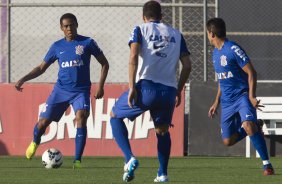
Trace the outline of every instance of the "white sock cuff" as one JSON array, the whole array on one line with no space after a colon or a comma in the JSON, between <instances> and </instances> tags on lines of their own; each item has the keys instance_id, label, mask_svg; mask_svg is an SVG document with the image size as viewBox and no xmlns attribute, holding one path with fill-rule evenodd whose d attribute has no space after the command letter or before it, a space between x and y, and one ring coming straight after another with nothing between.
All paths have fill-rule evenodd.
<instances>
[{"instance_id":1,"label":"white sock cuff","mask_svg":"<svg viewBox=\"0 0 282 184\"><path fill-rule=\"evenodd\" d=\"M270 161L268 160L263 160L263 165L265 165L270 164Z\"/></svg>"}]
</instances>

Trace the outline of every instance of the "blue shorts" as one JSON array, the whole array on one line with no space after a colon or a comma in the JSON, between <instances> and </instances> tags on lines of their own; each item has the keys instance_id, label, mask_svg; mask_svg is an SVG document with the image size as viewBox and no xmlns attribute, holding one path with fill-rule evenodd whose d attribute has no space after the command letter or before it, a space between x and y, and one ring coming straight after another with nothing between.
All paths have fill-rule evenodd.
<instances>
[{"instance_id":1,"label":"blue shorts","mask_svg":"<svg viewBox=\"0 0 282 184\"><path fill-rule=\"evenodd\" d=\"M175 106L175 102L176 94L177 90L173 87L167 86L159 83L155 83L151 81L147 80L141 80L136 84L137 94L137 102L133 104L133 108L130 108L127 102L128 100L128 91L124 92L120 97L113 107L112 111L116 118L127 118L132 121L141 114L148 110L149 110L152 118L155 125L166 124L171 124L173 113Z\"/></svg>"},{"instance_id":2,"label":"blue shorts","mask_svg":"<svg viewBox=\"0 0 282 184\"><path fill-rule=\"evenodd\" d=\"M40 114L40 118L45 118L54 121L58 122L62 116L69 106L71 104L75 112L79 110L85 110L89 111L90 109L90 92L70 92L59 88L55 86L51 94L48 98L44 108L42 112Z\"/></svg>"},{"instance_id":3,"label":"blue shorts","mask_svg":"<svg viewBox=\"0 0 282 184\"><path fill-rule=\"evenodd\" d=\"M257 117L256 110L252 105L249 100L248 94L246 92L246 95L244 95L238 99L238 100L231 104L232 103L222 103L221 124L221 131L222 137L223 139L228 138L229 138L241 128L243 122L247 121L251 121L252 122L257 123Z\"/></svg>"}]
</instances>

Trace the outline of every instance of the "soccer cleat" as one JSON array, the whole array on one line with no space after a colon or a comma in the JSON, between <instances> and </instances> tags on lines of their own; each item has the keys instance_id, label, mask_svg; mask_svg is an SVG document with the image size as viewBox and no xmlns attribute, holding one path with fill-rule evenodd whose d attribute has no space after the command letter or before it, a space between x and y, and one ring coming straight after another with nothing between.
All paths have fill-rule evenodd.
<instances>
[{"instance_id":1,"label":"soccer cleat","mask_svg":"<svg viewBox=\"0 0 282 184\"><path fill-rule=\"evenodd\" d=\"M168 182L169 180L167 175L160 175L162 176L157 176L154 180L154 182Z\"/></svg>"},{"instance_id":2,"label":"soccer cleat","mask_svg":"<svg viewBox=\"0 0 282 184\"><path fill-rule=\"evenodd\" d=\"M79 160L75 160L73 163L73 169L79 169L83 166L81 166L81 161Z\"/></svg>"},{"instance_id":3,"label":"soccer cleat","mask_svg":"<svg viewBox=\"0 0 282 184\"><path fill-rule=\"evenodd\" d=\"M29 160L31 160L35 153L38 147L38 145L34 142L32 141L28 147L26 151L26 158Z\"/></svg>"},{"instance_id":4,"label":"soccer cleat","mask_svg":"<svg viewBox=\"0 0 282 184\"><path fill-rule=\"evenodd\" d=\"M264 171L263 174L264 176L273 175L275 174L274 170L271 164L268 164L263 166Z\"/></svg>"},{"instance_id":5,"label":"soccer cleat","mask_svg":"<svg viewBox=\"0 0 282 184\"><path fill-rule=\"evenodd\" d=\"M139 164L138 160L134 157L130 157L132 158L127 162L129 163L125 164L124 168L123 181L128 182L129 182L134 179L134 171L138 168Z\"/></svg>"}]
</instances>

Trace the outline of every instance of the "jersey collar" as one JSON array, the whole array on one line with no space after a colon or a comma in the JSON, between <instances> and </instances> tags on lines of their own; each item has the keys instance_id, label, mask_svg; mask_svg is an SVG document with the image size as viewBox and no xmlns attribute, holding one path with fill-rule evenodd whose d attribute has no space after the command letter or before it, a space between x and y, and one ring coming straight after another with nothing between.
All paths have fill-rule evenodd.
<instances>
[{"instance_id":1,"label":"jersey collar","mask_svg":"<svg viewBox=\"0 0 282 184\"><path fill-rule=\"evenodd\" d=\"M158 20L154 20L156 21L151 21L149 22L156 23L160 23L160 21Z\"/></svg>"}]
</instances>

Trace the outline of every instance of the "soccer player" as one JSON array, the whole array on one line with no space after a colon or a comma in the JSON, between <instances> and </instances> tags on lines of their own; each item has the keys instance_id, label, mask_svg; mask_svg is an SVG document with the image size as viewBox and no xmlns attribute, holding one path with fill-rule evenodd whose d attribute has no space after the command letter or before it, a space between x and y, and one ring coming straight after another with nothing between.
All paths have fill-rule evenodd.
<instances>
[{"instance_id":1,"label":"soccer player","mask_svg":"<svg viewBox=\"0 0 282 184\"><path fill-rule=\"evenodd\" d=\"M171 140L169 130L171 123L174 108L180 104L181 100L181 92L189 76L191 69L191 63L189 57L190 54L186 46L185 40L180 32L165 24L160 22L162 18L161 9L161 5L155 1L148 1L143 6L143 17L144 23L134 28L129 43L130 48L129 69L129 90L122 94L112 109L110 122L111 122L113 135L125 158L125 162L123 180L127 182L131 181L134 177L134 170L138 167L139 163L132 152L128 138L128 131L122 119L127 118L132 121L141 114L149 110L153 120L158 143L157 147L159 163L160 164L155 182L168 182L167 170L171 146ZM179 60L180 59L182 66L180 77L178 84L176 77ZM141 61L138 63L138 56L141 56Z\"/></svg>"},{"instance_id":2,"label":"soccer player","mask_svg":"<svg viewBox=\"0 0 282 184\"><path fill-rule=\"evenodd\" d=\"M226 38L226 28L224 20L220 18L212 18L206 23L208 39L215 48L213 52L213 64L219 81L217 94L214 103L210 108L208 114L209 118L213 118L220 103L222 112L221 119L221 128L223 143L227 146L231 146L241 140L248 135L254 146L258 152L263 162L264 175L274 175L274 170L269 160L266 144L257 119L256 110L264 106L260 105L260 101L256 99L256 83L257 81L256 72L249 58L243 49L236 43L231 41Z\"/></svg>"},{"instance_id":3,"label":"soccer player","mask_svg":"<svg viewBox=\"0 0 282 184\"><path fill-rule=\"evenodd\" d=\"M92 54L102 66L98 88L94 96L97 99L103 98L104 92L104 84L108 73L109 65L107 60L102 51L94 40L88 37L82 36L77 33L78 24L77 19L72 13L66 13L60 17L60 27L63 32L65 37L53 43L40 65L36 67L30 72L19 80L15 85L15 87L18 91L22 91L22 85L26 82L39 76L45 72L47 68L57 60L59 65L58 79L51 94L47 100L45 108L41 113L38 123L35 125L33 133L33 139L26 151L26 158L31 159L34 155L41 141L41 137L44 133L46 129L52 121L58 122L70 104L71 104L74 109L77 128L75 143L75 157L73 165L74 169L81 167L81 159L86 141L87 129L86 125L89 114L90 106L90 90L91 86L90 75L90 59Z\"/></svg>"}]
</instances>

